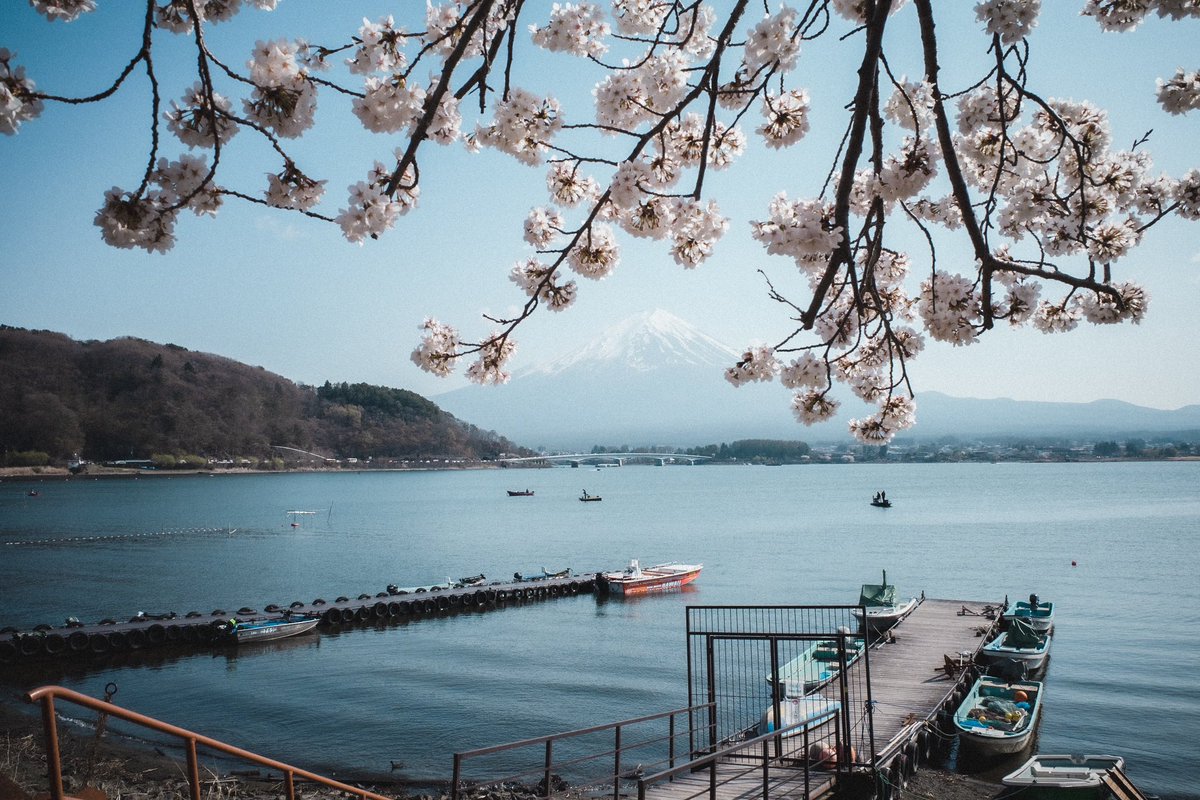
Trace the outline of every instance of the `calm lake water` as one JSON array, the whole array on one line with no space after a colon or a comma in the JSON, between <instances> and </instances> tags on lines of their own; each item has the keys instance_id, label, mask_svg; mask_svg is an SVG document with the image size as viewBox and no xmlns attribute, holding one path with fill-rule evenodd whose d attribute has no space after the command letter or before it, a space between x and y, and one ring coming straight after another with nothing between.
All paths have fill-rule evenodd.
<instances>
[{"instance_id":1,"label":"calm lake water","mask_svg":"<svg viewBox=\"0 0 1200 800\"><path fill-rule=\"evenodd\" d=\"M1165 797L1200 798L1200 690L1200 604L1194 602L1200 566L1200 462L1176 463L648 467L191 477L45 482L28 498L29 483L0 482L0 626L60 625L68 615L90 621L147 612L225 609L381 592L387 584L422 585L482 572L493 579L544 567L582 572L670 560L704 562L705 572L689 591L625 602L583 595L494 611L313 636L236 652L210 652L88 672L50 667L38 675L0 675L4 702L41 683L56 682L97 697L111 680L119 686L118 704L319 771L342 775L387 773L393 761L413 780L446 779L454 751L603 723L687 705L684 611L687 605L850 603L884 569L901 594L993 602L1035 593L1056 603L1057 623L1038 750L1119 754L1141 787ZM880 511L866 501L885 488L895 507ZM602 503L577 502L583 489L605 497ZM537 496L509 499L504 490L527 488ZM294 518L289 509L319 512Z\"/></svg>"}]
</instances>

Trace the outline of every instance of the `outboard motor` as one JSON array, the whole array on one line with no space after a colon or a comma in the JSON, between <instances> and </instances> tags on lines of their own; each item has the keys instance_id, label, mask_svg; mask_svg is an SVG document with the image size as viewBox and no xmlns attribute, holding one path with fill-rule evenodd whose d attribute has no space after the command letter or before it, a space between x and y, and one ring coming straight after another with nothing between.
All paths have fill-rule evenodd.
<instances>
[{"instance_id":1,"label":"outboard motor","mask_svg":"<svg viewBox=\"0 0 1200 800\"><path fill-rule=\"evenodd\" d=\"M1031 594L1029 597L1029 604L1031 610L1036 610L1038 606L1039 602L1039 597L1035 594Z\"/></svg>"}]
</instances>

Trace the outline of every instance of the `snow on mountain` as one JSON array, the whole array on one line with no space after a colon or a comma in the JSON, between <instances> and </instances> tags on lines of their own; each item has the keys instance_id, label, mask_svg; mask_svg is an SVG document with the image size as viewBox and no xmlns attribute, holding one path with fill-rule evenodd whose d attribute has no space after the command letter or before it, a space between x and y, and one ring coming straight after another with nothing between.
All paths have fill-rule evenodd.
<instances>
[{"instance_id":1,"label":"snow on mountain","mask_svg":"<svg viewBox=\"0 0 1200 800\"><path fill-rule=\"evenodd\" d=\"M509 383L495 387L463 387L432 398L445 410L479 427L494 430L529 447L588 448L596 444L664 444L686 446L749 438L804 438L806 431L791 417L789 392L778 384L734 387L723 378L724 369L734 364L740 353L668 312L657 310L633 316L600 333L590 345L546 363L515 372Z\"/></svg>"},{"instance_id":2,"label":"snow on mountain","mask_svg":"<svg viewBox=\"0 0 1200 800\"><path fill-rule=\"evenodd\" d=\"M836 419L810 428L797 423L790 410L791 393L778 383L733 386L724 379L723 370L736 362L739 353L668 312L658 310L631 317L601 333L592 344L549 362L516 372L510 383L496 387L468 386L433 397L439 406L463 420L533 448L585 450L594 445L663 445L687 447L755 438L802 440L814 443L849 440L847 419L868 414L873 410L836 388L844 404ZM1109 400L1083 404L967 399L926 391L917 395L917 426L899 438L927 440L941 437L1068 436L1120 438L1124 435L1147 436L1166 431L1200 431L1200 405L1165 412Z\"/></svg>"},{"instance_id":3,"label":"snow on mountain","mask_svg":"<svg viewBox=\"0 0 1200 800\"><path fill-rule=\"evenodd\" d=\"M605 331L592 343L581 349L525 371L524 375L556 375L589 365L614 364L631 371L648 372L670 365L692 365L722 369L736 363L739 353L667 311L657 309L632 316Z\"/></svg>"}]
</instances>

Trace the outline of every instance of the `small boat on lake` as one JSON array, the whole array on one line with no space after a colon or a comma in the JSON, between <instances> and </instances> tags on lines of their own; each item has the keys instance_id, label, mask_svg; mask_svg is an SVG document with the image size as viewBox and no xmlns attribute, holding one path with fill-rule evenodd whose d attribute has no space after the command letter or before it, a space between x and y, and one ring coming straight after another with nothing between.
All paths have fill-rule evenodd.
<instances>
[{"instance_id":1,"label":"small boat on lake","mask_svg":"<svg viewBox=\"0 0 1200 800\"><path fill-rule=\"evenodd\" d=\"M847 668L854 664L862 655L866 646L866 639L849 635L850 631L843 627L840 638L817 641L809 645L797 656L781 666L775 679L768 675L768 683L781 682L785 697L801 697L817 691L836 678L841 670L840 640L845 642L845 664Z\"/></svg>"},{"instance_id":2,"label":"small boat on lake","mask_svg":"<svg viewBox=\"0 0 1200 800\"><path fill-rule=\"evenodd\" d=\"M1068 798L1081 800L1103 797L1104 777L1114 770L1124 770L1124 761L1122 757L1107 755L1051 755L1039 754L1033 756L1018 768L1001 779L1003 785L1020 789L1020 797L1037 798Z\"/></svg>"},{"instance_id":3,"label":"small boat on lake","mask_svg":"<svg viewBox=\"0 0 1200 800\"><path fill-rule=\"evenodd\" d=\"M218 627L218 631L222 633L224 641L240 644L269 641L295 636L309 631L316 627L320 620L319 617L299 616L285 616L281 618L240 621L235 618L222 623Z\"/></svg>"},{"instance_id":4,"label":"small boat on lake","mask_svg":"<svg viewBox=\"0 0 1200 800\"><path fill-rule=\"evenodd\" d=\"M859 621L861 628L877 631L887 630L897 624L916 608L919 600L914 596L907 600L898 602L896 588L887 582L886 570L883 570L881 584L862 584L860 591L859 605L864 609L855 609L851 612Z\"/></svg>"},{"instance_id":5,"label":"small boat on lake","mask_svg":"<svg viewBox=\"0 0 1200 800\"><path fill-rule=\"evenodd\" d=\"M534 496L534 491L527 489L525 490L507 490L507 495L510 497L521 497Z\"/></svg>"},{"instance_id":6,"label":"small boat on lake","mask_svg":"<svg viewBox=\"0 0 1200 800\"><path fill-rule=\"evenodd\" d=\"M666 591L679 588L694 581L702 570L702 564L666 563L644 568L640 567L639 561L634 558L628 568L619 572L605 572L600 574L601 585L611 594L632 595Z\"/></svg>"},{"instance_id":7,"label":"small boat on lake","mask_svg":"<svg viewBox=\"0 0 1200 800\"><path fill-rule=\"evenodd\" d=\"M1008 628L992 641L984 645L981 650L982 657L991 663L1004 663L1009 660L1020 662L1024 667L1027 674L1034 675L1042 670L1049 653L1050 637L1047 632L1040 632L1035 630L1021 618L1014 618L1009 624Z\"/></svg>"},{"instance_id":8,"label":"small boat on lake","mask_svg":"<svg viewBox=\"0 0 1200 800\"><path fill-rule=\"evenodd\" d=\"M585 489L579 499L584 502L597 502L602 500L602 497L597 495L590 495Z\"/></svg>"},{"instance_id":9,"label":"small boat on lake","mask_svg":"<svg viewBox=\"0 0 1200 800\"><path fill-rule=\"evenodd\" d=\"M984 675L977 680L954 714L954 724L962 745L988 756L1018 753L1030 744L1038 720L1042 695L1042 683L1034 681L1008 683Z\"/></svg>"},{"instance_id":10,"label":"small boat on lake","mask_svg":"<svg viewBox=\"0 0 1200 800\"><path fill-rule=\"evenodd\" d=\"M876 507L887 508L891 507L891 501L887 499L885 491L879 491L872 497L871 505Z\"/></svg>"},{"instance_id":11,"label":"small boat on lake","mask_svg":"<svg viewBox=\"0 0 1200 800\"><path fill-rule=\"evenodd\" d=\"M1005 625L1015 619L1020 619L1028 623L1035 631L1049 631L1053 625L1054 611L1054 604L1050 602L1041 602L1036 594L1031 594L1028 602L1022 601L1017 602L1003 612L1002 619Z\"/></svg>"}]
</instances>

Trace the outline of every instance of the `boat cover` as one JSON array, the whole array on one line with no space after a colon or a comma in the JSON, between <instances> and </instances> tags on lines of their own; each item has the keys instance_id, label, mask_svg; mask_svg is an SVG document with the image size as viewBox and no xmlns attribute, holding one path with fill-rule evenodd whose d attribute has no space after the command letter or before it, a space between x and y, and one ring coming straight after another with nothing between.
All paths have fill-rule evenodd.
<instances>
[{"instance_id":1,"label":"boat cover","mask_svg":"<svg viewBox=\"0 0 1200 800\"><path fill-rule=\"evenodd\" d=\"M1024 648L1036 648L1041 644L1043 637L1022 619L1015 618L1010 621L1006 634L1005 643L1008 647Z\"/></svg>"},{"instance_id":2,"label":"boat cover","mask_svg":"<svg viewBox=\"0 0 1200 800\"><path fill-rule=\"evenodd\" d=\"M896 588L886 582L886 571L884 571L882 584L863 584L861 588L859 604L867 607L876 606L892 606L896 604Z\"/></svg>"}]
</instances>

